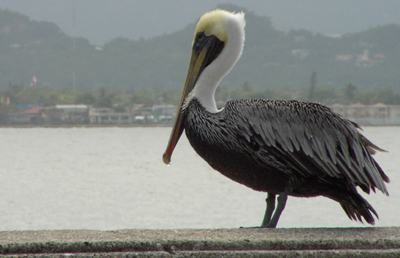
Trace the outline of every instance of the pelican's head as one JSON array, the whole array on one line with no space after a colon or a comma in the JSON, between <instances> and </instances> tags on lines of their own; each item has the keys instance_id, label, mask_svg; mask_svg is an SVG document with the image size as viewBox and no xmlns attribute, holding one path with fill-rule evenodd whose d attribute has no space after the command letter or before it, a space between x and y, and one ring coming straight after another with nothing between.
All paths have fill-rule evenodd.
<instances>
[{"instance_id":1,"label":"pelican's head","mask_svg":"<svg viewBox=\"0 0 400 258\"><path fill-rule=\"evenodd\" d=\"M242 52L244 43L244 30L245 22L243 13L236 14L222 10L215 10L203 15L200 19L196 27L192 47L192 56L189 68L187 79L185 86L189 86L186 92L192 91L191 97L196 97L205 108L212 113L217 112L217 108L215 103L214 96L215 90L222 79L232 68L239 58Z\"/></svg>"},{"instance_id":2,"label":"pelican's head","mask_svg":"<svg viewBox=\"0 0 400 258\"><path fill-rule=\"evenodd\" d=\"M244 43L244 30L245 24L244 13L233 13L219 9L204 14L200 19L195 30L192 46L192 54L186 79L180 102L174 125L166 151L163 156L164 163L169 164L172 153L183 131L182 120L182 109L189 103L192 98L196 98L206 110L213 113L218 112L214 97L215 91L222 78L230 71L241 55Z\"/></svg>"}]
</instances>

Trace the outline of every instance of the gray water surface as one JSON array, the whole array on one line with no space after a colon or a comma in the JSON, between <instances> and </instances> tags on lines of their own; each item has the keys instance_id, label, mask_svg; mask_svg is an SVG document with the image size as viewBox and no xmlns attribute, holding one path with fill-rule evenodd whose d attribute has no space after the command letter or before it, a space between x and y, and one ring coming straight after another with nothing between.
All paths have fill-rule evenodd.
<instances>
[{"instance_id":1,"label":"gray water surface","mask_svg":"<svg viewBox=\"0 0 400 258\"><path fill-rule=\"evenodd\" d=\"M171 128L0 128L0 230L73 229L97 229L101 230L143 228L155 229L178 228L237 228L241 226L258 226L261 222L265 207L265 193L259 193L226 178L212 169L194 152L183 135L173 155L171 166L165 166L161 158L166 146ZM378 153L375 157L392 181L388 186L389 198L380 192L366 197L379 214L380 218L375 226L400 226L400 178L398 168L400 164L400 127L365 127L364 134L380 147L390 151L389 153ZM349 220L338 203L322 197L306 199L290 197L280 220L279 227L344 227L363 226L363 224Z\"/></svg>"}]
</instances>

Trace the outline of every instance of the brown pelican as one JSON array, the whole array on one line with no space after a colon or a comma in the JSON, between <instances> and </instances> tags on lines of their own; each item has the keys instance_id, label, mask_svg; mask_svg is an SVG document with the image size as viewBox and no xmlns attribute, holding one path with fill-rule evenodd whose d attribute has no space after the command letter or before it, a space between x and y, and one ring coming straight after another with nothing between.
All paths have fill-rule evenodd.
<instances>
[{"instance_id":1,"label":"brown pelican","mask_svg":"<svg viewBox=\"0 0 400 258\"><path fill-rule=\"evenodd\" d=\"M164 163L169 164L172 153L183 131L194 149L209 165L227 177L258 191L267 192L267 208L261 227L276 227L279 217L285 206L288 196L307 197L324 196L338 202L351 220L365 221L374 225L374 216L379 217L374 209L357 191L357 186L367 193L376 188L388 195L385 184L389 179L371 155L377 150L383 151L362 135L357 124L342 118L321 104L278 100L248 99L228 101L222 109L217 108L214 96L217 86L225 75L230 71L241 55L244 43L244 33L245 21L243 13L232 13L221 10L215 10L203 15L197 24L192 45L192 53L188 72L175 122L167 148L163 156ZM275 196L278 202L275 210Z\"/></svg>"}]
</instances>

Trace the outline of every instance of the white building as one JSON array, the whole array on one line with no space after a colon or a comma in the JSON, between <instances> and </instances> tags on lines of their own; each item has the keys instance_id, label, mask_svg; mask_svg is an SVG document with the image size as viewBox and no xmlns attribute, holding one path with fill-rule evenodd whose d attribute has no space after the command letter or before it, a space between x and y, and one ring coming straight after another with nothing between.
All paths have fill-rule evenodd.
<instances>
[{"instance_id":1,"label":"white building","mask_svg":"<svg viewBox=\"0 0 400 258\"><path fill-rule=\"evenodd\" d=\"M66 121L76 121L80 122L87 121L89 107L88 106L83 104L78 104L80 105L55 105L55 108L61 112L60 119Z\"/></svg>"},{"instance_id":2,"label":"white building","mask_svg":"<svg viewBox=\"0 0 400 258\"><path fill-rule=\"evenodd\" d=\"M89 111L89 119L91 124L131 124L132 122L132 117L131 113L117 113L111 108L91 108Z\"/></svg>"},{"instance_id":3,"label":"white building","mask_svg":"<svg viewBox=\"0 0 400 258\"><path fill-rule=\"evenodd\" d=\"M361 125L400 125L400 105L388 105L380 103L377 103L373 105L364 105L359 103L348 105L336 104L329 106L333 111Z\"/></svg>"}]
</instances>

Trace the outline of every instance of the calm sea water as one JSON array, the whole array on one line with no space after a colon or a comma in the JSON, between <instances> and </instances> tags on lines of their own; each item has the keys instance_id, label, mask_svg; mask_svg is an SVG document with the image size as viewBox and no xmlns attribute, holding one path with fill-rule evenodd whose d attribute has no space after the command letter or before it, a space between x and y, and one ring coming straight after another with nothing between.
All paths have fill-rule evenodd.
<instances>
[{"instance_id":1,"label":"calm sea water","mask_svg":"<svg viewBox=\"0 0 400 258\"><path fill-rule=\"evenodd\" d=\"M178 228L237 228L241 226L258 226L261 222L264 212L266 194L253 191L224 177L212 169L192 150L185 137L181 139L172 158L171 166L165 166L161 159L172 128L0 128L0 230L71 229L97 229L101 230L143 228L155 229ZM379 146L389 151L389 153L377 153L376 158L393 182L388 185L390 196L388 197L379 192L366 197L380 215L377 226L400 226L400 175L398 169L400 165L400 127L365 127L364 132L367 137ZM362 224L350 221L338 204L328 199L320 197L307 199L291 197L280 220L279 227L343 227L362 226Z\"/></svg>"}]
</instances>

